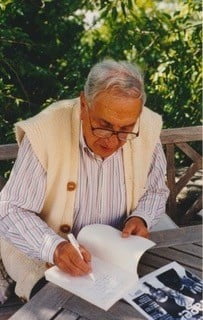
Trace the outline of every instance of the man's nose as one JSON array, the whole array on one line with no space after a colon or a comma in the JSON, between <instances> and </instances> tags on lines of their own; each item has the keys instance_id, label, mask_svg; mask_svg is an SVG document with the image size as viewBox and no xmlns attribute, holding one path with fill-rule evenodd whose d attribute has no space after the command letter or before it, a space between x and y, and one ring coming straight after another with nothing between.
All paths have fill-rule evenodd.
<instances>
[{"instance_id":1,"label":"man's nose","mask_svg":"<svg viewBox=\"0 0 203 320\"><path fill-rule=\"evenodd\" d=\"M117 135L115 134L114 134L109 138L107 139L107 143L109 147L114 147L118 145L119 144L119 140Z\"/></svg>"}]
</instances>

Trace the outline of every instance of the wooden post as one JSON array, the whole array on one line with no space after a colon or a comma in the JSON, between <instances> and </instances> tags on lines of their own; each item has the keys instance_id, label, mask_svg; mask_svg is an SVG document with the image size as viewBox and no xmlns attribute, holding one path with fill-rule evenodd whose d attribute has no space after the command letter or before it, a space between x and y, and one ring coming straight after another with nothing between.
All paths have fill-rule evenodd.
<instances>
[{"instance_id":1,"label":"wooden post","mask_svg":"<svg viewBox=\"0 0 203 320\"><path fill-rule=\"evenodd\" d=\"M174 154L174 144L172 143L168 144L166 144L166 150L167 168L167 184L170 191L170 193L168 201L168 213L170 217L174 218L176 214L176 192L175 177L175 173Z\"/></svg>"}]
</instances>

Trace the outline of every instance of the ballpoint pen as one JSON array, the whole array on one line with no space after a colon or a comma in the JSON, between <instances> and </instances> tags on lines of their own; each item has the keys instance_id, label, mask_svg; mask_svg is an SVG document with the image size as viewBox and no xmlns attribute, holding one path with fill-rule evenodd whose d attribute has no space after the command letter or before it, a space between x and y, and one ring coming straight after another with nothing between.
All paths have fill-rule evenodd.
<instances>
[{"instance_id":1,"label":"ballpoint pen","mask_svg":"<svg viewBox=\"0 0 203 320\"><path fill-rule=\"evenodd\" d=\"M84 260L84 259L80 250L79 244L78 242L72 233L70 233L67 235L68 239L73 246L77 251L81 258ZM88 274L93 281L95 281L95 278L92 272Z\"/></svg>"}]
</instances>

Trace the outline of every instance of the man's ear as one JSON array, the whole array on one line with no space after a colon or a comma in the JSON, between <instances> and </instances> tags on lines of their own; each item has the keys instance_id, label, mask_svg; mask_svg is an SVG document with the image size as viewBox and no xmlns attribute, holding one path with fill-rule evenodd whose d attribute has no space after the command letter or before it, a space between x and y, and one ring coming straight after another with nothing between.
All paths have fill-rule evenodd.
<instances>
[{"instance_id":1,"label":"man's ear","mask_svg":"<svg viewBox=\"0 0 203 320\"><path fill-rule=\"evenodd\" d=\"M84 93L82 90L80 94L80 98L81 112L81 120L83 120L85 115L86 105Z\"/></svg>"}]
</instances>

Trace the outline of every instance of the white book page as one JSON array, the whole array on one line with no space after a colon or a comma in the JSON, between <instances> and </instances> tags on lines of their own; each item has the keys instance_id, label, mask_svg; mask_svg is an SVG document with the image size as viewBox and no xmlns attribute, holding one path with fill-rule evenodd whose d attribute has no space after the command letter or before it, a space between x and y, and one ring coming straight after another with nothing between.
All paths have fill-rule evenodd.
<instances>
[{"instance_id":1,"label":"white book page","mask_svg":"<svg viewBox=\"0 0 203 320\"><path fill-rule=\"evenodd\" d=\"M79 277L73 277L66 273L61 271L58 267L55 266L49 269L45 272L45 276L47 280L52 282L73 293L93 304L107 311L114 303L120 299L136 286L137 280L136 276L129 273L123 272L123 270L110 264L106 263L95 257L92 257L92 266L94 270L95 282L91 279L88 275Z\"/></svg>"},{"instance_id":2,"label":"white book page","mask_svg":"<svg viewBox=\"0 0 203 320\"><path fill-rule=\"evenodd\" d=\"M152 241L142 237L132 235L127 238L122 238L120 231L112 227L107 225L97 224L93 224L84 227L79 233L77 238L79 243L89 250L92 255L98 257L103 260L118 266L123 269L133 274L137 274L137 266L140 258L144 252L156 244Z\"/></svg>"}]
</instances>

